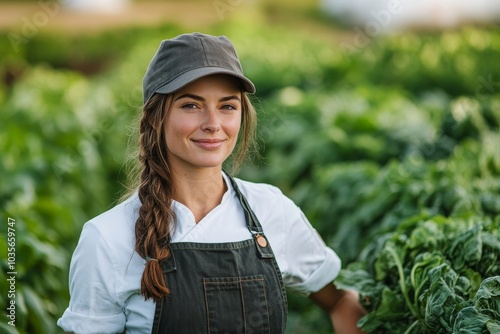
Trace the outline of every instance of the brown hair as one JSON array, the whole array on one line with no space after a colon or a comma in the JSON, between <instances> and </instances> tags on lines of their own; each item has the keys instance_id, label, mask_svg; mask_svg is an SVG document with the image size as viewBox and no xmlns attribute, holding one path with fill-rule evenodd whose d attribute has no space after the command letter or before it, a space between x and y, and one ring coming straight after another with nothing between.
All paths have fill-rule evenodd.
<instances>
[{"instance_id":1,"label":"brown hair","mask_svg":"<svg viewBox=\"0 0 500 334\"><path fill-rule=\"evenodd\" d=\"M138 195L142 204L139 210L139 215L135 225L135 249L138 254L147 260L141 281L141 294L147 299L152 298L157 302L165 295L169 293L161 268L161 262L169 257L169 249L171 224L175 224L175 214L172 208L173 182L166 153L167 149L164 133L164 124L167 112L172 102L172 95L154 94L143 107L139 130L139 165L136 171L136 175L140 174L140 182L138 188ZM242 91L242 122L237 145L231 157L232 173L237 170L249 152L256 152L255 132L257 120L256 112L246 93Z\"/></svg>"}]
</instances>

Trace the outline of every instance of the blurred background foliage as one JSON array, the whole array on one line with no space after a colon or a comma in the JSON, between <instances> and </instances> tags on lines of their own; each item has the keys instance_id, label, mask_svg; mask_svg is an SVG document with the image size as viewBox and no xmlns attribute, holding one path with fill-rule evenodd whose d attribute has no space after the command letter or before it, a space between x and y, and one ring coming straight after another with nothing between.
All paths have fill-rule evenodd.
<instances>
[{"instance_id":1,"label":"blurred background foliage","mask_svg":"<svg viewBox=\"0 0 500 334\"><path fill-rule=\"evenodd\" d=\"M52 27L50 20L56 21L65 15L62 9L30 35L22 31L36 12L17 17L15 25L3 27L6 38L0 39L0 117L1 233L6 236L8 216L16 220L16 328L4 324L5 316L0 322L0 333L57 333L56 321L68 304L68 266L83 224L92 217L112 207L126 190L126 159L130 138L141 103L141 81L147 65L160 40L196 30L212 34L225 34L234 42L247 76L256 84L257 92L254 99L259 112L261 158L253 158L237 173L240 178L277 185L301 207L328 244L343 258L344 266L357 260L362 250L384 234L395 230L405 219L419 215L494 217L500 215L500 28L496 25L468 25L446 30L407 31L376 36L363 47L347 50L342 43L354 44L358 37L354 28L344 26L323 14L315 1L220 1L227 6L221 15L214 2L189 1L183 11L182 2L172 2L181 13L166 13L163 22L133 24L80 31L75 28ZM328 318L305 298L291 295L288 333L331 333ZM7 280L7 238L2 236L0 243L0 282ZM5 311L8 303L6 285L2 283L0 304Z\"/></svg>"}]
</instances>

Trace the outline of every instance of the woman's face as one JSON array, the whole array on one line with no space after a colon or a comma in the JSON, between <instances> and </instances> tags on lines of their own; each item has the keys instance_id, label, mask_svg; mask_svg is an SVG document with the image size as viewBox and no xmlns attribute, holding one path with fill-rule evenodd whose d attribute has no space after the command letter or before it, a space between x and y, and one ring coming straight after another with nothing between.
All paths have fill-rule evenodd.
<instances>
[{"instance_id":1,"label":"woman's face","mask_svg":"<svg viewBox=\"0 0 500 334\"><path fill-rule=\"evenodd\" d=\"M241 92L235 78L225 75L212 75L198 79L173 94L171 107L167 112L165 123L165 137L167 145L167 157L172 168L196 168L221 167L234 148L236 143L241 123L242 113Z\"/></svg>"}]
</instances>

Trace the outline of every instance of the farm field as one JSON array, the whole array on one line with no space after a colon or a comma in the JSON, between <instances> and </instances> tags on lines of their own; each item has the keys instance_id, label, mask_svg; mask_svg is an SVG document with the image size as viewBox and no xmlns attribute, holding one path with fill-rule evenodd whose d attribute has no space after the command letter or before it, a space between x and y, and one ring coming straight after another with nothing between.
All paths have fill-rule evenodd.
<instances>
[{"instance_id":1,"label":"farm field","mask_svg":"<svg viewBox=\"0 0 500 334\"><path fill-rule=\"evenodd\" d=\"M6 314L0 322L0 333L61 333L55 324L69 302L67 275L70 260L84 222L115 205L127 189L127 159L133 145L134 121L140 109L142 76L159 40L197 29L210 34L225 34L234 42L246 74L258 87L254 99L259 115L260 156L253 156L236 175L244 179L274 184L298 204L329 246L343 259L343 271L336 282L340 287L357 289L369 314L359 323L368 333L413 334L418 333L500 333L500 130L500 26L465 26L444 31L413 31L375 36L360 44L357 30L337 24L317 11L310 0L301 4L263 1L228 10L222 20L213 9L195 2L184 5L174 2L178 11L193 10L196 23L155 15L152 23L140 16L133 26L124 25L122 18L79 34L81 27L65 28L65 17L57 17L30 37L23 33L22 20L0 26L9 38L0 39L0 152L0 203L2 223L0 227L0 280L5 283L10 276L9 248L15 248L15 327L8 324L9 291L1 286L0 305ZM305 297L290 294L287 334L332 333L328 317Z\"/></svg>"}]
</instances>

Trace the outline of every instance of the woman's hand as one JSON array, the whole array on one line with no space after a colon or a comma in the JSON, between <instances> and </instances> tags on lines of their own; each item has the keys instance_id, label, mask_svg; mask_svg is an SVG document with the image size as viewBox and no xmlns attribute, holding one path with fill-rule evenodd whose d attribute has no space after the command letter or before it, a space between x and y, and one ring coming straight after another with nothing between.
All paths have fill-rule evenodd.
<instances>
[{"instance_id":1,"label":"woman's hand","mask_svg":"<svg viewBox=\"0 0 500 334\"><path fill-rule=\"evenodd\" d=\"M338 290L333 284L329 284L317 292L310 295L309 298L326 311L329 315L336 333L337 334L362 334L363 332L357 326L357 321L367 313L365 309L360 305L357 292L349 290Z\"/></svg>"}]
</instances>

